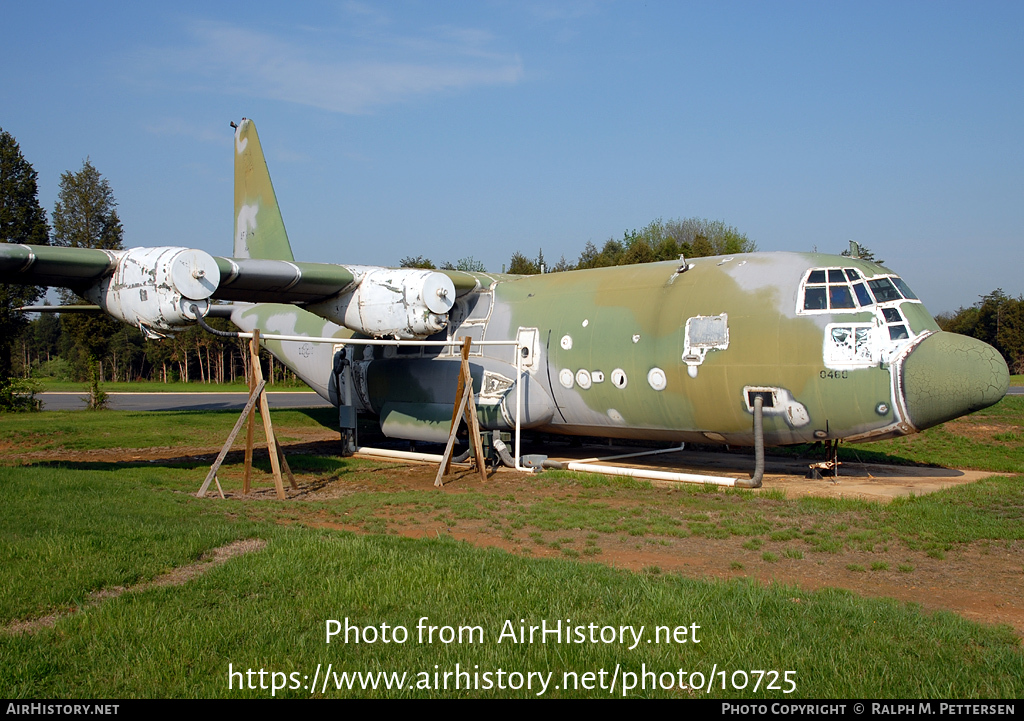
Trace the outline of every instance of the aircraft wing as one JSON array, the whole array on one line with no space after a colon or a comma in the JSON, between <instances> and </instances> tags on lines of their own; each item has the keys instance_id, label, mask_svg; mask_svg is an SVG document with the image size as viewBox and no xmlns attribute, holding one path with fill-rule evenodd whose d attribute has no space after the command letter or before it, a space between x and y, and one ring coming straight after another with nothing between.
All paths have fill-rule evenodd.
<instances>
[{"instance_id":1,"label":"aircraft wing","mask_svg":"<svg viewBox=\"0 0 1024 721\"><path fill-rule=\"evenodd\" d=\"M354 283L355 275L342 265L247 258L236 259L211 256L219 272L219 281L209 298L253 302L307 303L326 299L339 294ZM83 292L117 270L119 263L138 261L129 251L107 251L95 249L3 244L0 248L0 282L64 287Z\"/></svg>"},{"instance_id":2,"label":"aircraft wing","mask_svg":"<svg viewBox=\"0 0 1024 721\"><path fill-rule=\"evenodd\" d=\"M88 299L110 314L157 336L195 321L192 304L205 316L212 300L300 304L357 332L378 336L424 337L444 326L440 317L448 313L456 297L479 287L479 280L472 273L298 262L290 260L216 257L196 249L173 247L135 248L124 251L9 244L0 244L0 283L67 287Z\"/></svg>"},{"instance_id":3,"label":"aircraft wing","mask_svg":"<svg viewBox=\"0 0 1024 721\"><path fill-rule=\"evenodd\" d=\"M235 236L232 257L216 257L196 248L158 247L111 250L8 244L0 243L0 283L58 286L73 290L108 313L153 335L165 335L209 312L211 300L296 304L356 332L378 337L424 338L444 328L456 297L480 287L489 277L465 272L301 262L295 261L254 124L248 119L235 127Z\"/></svg>"}]
</instances>

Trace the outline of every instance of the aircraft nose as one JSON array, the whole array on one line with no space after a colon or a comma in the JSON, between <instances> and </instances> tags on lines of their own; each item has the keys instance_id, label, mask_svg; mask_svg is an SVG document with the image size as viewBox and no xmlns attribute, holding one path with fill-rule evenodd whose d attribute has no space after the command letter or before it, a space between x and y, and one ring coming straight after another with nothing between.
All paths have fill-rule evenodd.
<instances>
[{"instance_id":1,"label":"aircraft nose","mask_svg":"<svg viewBox=\"0 0 1024 721\"><path fill-rule=\"evenodd\" d=\"M913 348L902 364L903 393L910 421L919 431L992 405L1001 400L1009 388L1009 374L1007 365L999 352L991 346L977 339L949 332L937 332L927 337Z\"/></svg>"}]
</instances>

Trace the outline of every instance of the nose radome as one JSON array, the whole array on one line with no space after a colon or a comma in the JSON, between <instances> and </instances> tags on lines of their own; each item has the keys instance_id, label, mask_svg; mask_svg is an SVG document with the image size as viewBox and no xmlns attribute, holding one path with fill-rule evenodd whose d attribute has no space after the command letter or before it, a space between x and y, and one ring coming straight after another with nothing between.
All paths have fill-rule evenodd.
<instances>
[{"instance_id":1,"label":"nose radome","mask_svg":"<svg viewBox=\"0 0 1024 721\"><path fill-rule=\"evenodd\" d=\"M990 345L970 337L948 332L938 332L927 337L913 348L902 364L902 388L910 421L919 431L992 405L1001 400L1009 388L1009 370L1000 353Z\"/></svg>"}]
</instances>

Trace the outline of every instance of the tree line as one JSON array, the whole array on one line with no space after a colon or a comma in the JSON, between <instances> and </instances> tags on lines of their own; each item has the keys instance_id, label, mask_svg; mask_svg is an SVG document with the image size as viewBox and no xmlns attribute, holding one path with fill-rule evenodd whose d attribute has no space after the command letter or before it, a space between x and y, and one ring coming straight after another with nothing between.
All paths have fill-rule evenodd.
<instances>
[{"instance_id":1,"label":"tree line","mask_svg":"<svg viewBox=\"0 0 1024 721\"><path fill-rule=\"evenodd\" d=\"M981 296L978 302L968 308L960 307L956 312L940 314L934 317L942 330L958 333L976 338L985 342L999 350L1009 366L1011 373L1024 375L1024 296L1010 297L1001 289L997 289L986 295Z\"/></svg>"},{"instance_id":2,"label":"tree line","mask_svg":"<svg viewBox=\"0 0 1024 721\"><path fill-rule=\"evenodd\" d=\"M547 265L542 248L534 259L517 250L513 253L507 266L503 266L502 272L524 275L673 260L683 256L688 258L735 254L756 251L756 243L734 227L720 221L693 217L665 221L658 217L640 230L625 231L621 240L613 237L606 240L600 249L589 240L575 262L569 261L563 256L553 265ZM454 263L448 262L441 264L440 269L486 272L484 265L470 256ZM438 267L427 257L420 255L403 257L400 262L401 267L434 269Z\"/></svg>"}]
</instances>

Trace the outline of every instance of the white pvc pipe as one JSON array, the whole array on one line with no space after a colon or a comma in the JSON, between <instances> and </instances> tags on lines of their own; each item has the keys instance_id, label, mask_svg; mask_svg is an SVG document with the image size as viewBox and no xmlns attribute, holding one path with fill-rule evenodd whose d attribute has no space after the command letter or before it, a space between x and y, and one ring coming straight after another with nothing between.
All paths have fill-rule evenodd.
<instances>
[{"instance_id":1,"label":"white pvc pipe","mask_svg":"<svg viewBox=\"0 0 1024 721\"><path fill-rule=\"evenodd\" d=\"M405 451L368 447L358 447L354 450L354 454L374 457L391 458L402 460L406 460L421 461L431 463L440 463L443 458L441 454L433 454Z\"/></svg>"},{"instance_id":2,"label":"white pvc pipe","mask_svg":"<svg viewBox=\"0 0 1024 721\"><path fill-rule=\"evenodd\" d=\"M727 477L660 471L637 468L599 465L587 463L572 462L564 465L566 469L571 471L599 473L609 475L635 477L656 480L708 484L733 487L739 479Z\"/></svg>"}]
</instances>

